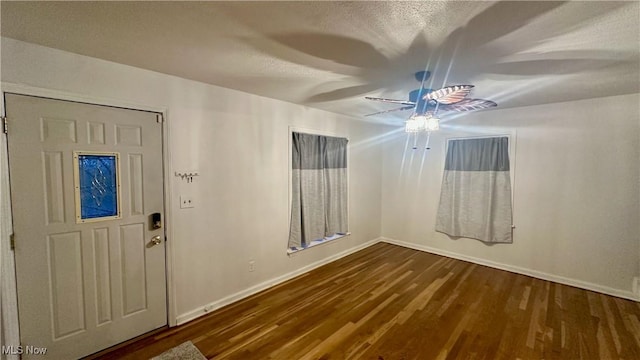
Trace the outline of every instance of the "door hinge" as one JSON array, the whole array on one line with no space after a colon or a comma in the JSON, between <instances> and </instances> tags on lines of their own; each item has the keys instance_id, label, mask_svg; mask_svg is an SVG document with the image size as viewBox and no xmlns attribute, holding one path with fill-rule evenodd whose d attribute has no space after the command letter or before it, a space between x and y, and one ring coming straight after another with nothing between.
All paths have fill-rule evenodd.
<instances>
[{"instance_id":1,"label":"door hinge","mask_svg":"<svg viewBox=\"0 0 640 360\"><path fill-rule=\"evenodd\" d=\"M157 123L163 123L163 115L161 114L157 114Z\"/></svg>"},{"instance_id":2,"label":"door hinge","mask_svg":"<svg viewBox=\"0 0 640 360\"><path fill-rule=\"evenodd\" d=\"M3 133L8 134L8 121L7 117L1 117L2 123Z\"/></svg>"},{"instance_id":3,"label":"door hinge","mask_svg":"<svg viewBox=\"0 0 640 360\"><path fill-rule=\"evenodd\" d=\"M10 248L11 250L15 250L15 234L11 234L10 237Z\"/></svg>"}]
</instances>

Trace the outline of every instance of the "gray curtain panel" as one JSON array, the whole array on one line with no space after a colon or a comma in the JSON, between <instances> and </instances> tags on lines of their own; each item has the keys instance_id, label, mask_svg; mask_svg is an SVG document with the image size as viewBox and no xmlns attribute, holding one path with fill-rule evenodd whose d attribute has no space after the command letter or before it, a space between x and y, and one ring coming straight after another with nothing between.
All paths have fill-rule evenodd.
<instances>
[{"instance_id":1,"label":"gray curtain panel","mask_svg":"<svg viewBox=\"0 0 640 360\"><path fill-rule=\"evenodd\" d=\"M311 241L316 240L339 233L347 233L347 139L300 133L294 132L292 140L292 195L291 224L288 244L290 248L303 248L309 245Z\"/></svg>"},{"instance_id":2,"label":"gray curtain panel","mask_svg":"<svg viewBox=\"0 0 640 360\"><path fill-rule=\"evenodd\" d=\"M450 140L446 158L440 201L436 222L436 230L454 237L463 237L476 239L489 243L512 243L512 211L510 173L508 146L508 137L494 137L489 138Z\"/></svg>"}]
</instances>

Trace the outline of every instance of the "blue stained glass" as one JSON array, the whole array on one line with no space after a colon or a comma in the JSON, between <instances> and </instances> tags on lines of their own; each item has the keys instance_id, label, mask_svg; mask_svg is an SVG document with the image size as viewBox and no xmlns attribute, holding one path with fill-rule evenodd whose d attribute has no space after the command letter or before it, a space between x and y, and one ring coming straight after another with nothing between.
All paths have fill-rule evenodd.
<instances>
[{"instance_id":1,"label":"blue stained glass","mask_svg":"<svg viewBox=\"0 0 640 360\"><path fill-rule=\"evenodd\" d=\"M90 219L103 217L118 216L118 208L117 163L117 159L115 155L78 155L80 197L81 219Z\"/></svg>"}]
</instances>

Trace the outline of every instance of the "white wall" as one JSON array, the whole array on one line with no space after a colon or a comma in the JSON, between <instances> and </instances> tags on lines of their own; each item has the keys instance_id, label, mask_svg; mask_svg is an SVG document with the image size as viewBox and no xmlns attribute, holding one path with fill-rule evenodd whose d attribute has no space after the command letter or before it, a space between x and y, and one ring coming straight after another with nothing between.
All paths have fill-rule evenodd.
<instances>
[{"instance_id":1,"label":"white wall","mask_svg":"<svg viewBox=\"0 0 640 360\"><path fill-rule=\"evenodd\" d=\"M384 145L383 189L396 189L383 193L383 236L404 242L413 247L427 249L534 275L630 297L633 278L640 275L640 175L639 171L640 147L640 96L636 94L538 106L474 113L448 123L456 125L456 129L441 132L432 138L432 148L422 162L424 150L405 150L405 136L400 136ZM517 132L515 161L514 212L514 244L489 246L471 238L454 240L443 234L434 231L444 160L445 137L477 134L480 129L493 133Z\"/></svg>"},{"instance_id":2,"label":"white wall","mask_svg":"<svg viewBox=\"0 0 640 360\"><path fill-rule=\"evenodd\" d=\"M191 185L175 177L171 177L172 231L169 240L173 249L173 276L177 318L182 322L202 313L202 307L259 285L375 239L380 235L381 213L381 146L370 140L387 129L331 113L131 67L3 38L2 43L2 81L167 109L171 152L170 171L199 170L200 174ZM288 234L288 126L321 130L350 138L350 236L300 252L290 258L286 253ZM194 209L179 209L180 194L192 195L197 203ZM249 259L255 259L256 272L248 272Z\"/></svg>"},{"instance_id":3,"label":"white wall","mask_svg":"<svg viewBox=\"0 0 640 360\"><path fill-rule=\"evenodd\" d=\"M405 150L405 138L401 133L380 147L381 137L390 128L358 122L346 117L309 108L8 39L2 38L2 81L167 109L171 152L170 172L197 169L201 174L191 186L172 176L171 181L173 272L176 317L182 321L201 314L203 306L220 301L363 244L382 235L406 243L557 278L629 296L633 277L640 275L640 253L639 123L638 94L516 109L509 109L471 114L454 122L469 131L494 127L517 130L514 219L516 227L513 244L489 246L470 239L453 240L433 231L442 174L444 137L462 135L462 131L442 132L432 138L432 149L424 159L421 151ZM328 131L351 138L350 189L350 228L352 236L287 257L285 250L288 232L288 126ZM193 195L198 202L195 209L179 210L179 194ZM256 272L248 272L248 260L256 259Z\"/></svg>"}]
</instances>

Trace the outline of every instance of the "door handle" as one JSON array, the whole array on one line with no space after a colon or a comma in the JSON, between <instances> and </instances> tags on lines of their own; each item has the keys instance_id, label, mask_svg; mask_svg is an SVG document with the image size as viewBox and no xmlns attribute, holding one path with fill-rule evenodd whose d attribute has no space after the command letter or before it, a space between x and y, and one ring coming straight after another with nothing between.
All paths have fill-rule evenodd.
<instances>
[{"instance_id":1,"label":"door handle","mask_svg":"<svg viewBox=\"0 0 640 360\"><path fill-rule=\"evenodd\" d=\"M160 235L155 235L157 236L152 237L151 241L151 245L157 245L161 244L162 240Z\"/></svg>"}]
</instances>

